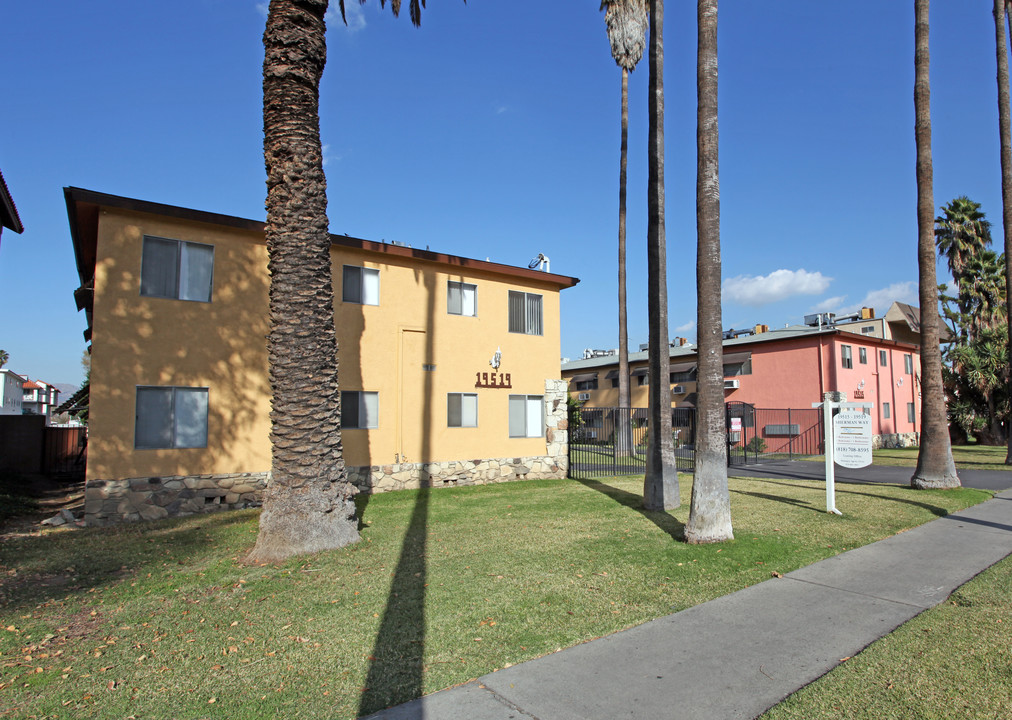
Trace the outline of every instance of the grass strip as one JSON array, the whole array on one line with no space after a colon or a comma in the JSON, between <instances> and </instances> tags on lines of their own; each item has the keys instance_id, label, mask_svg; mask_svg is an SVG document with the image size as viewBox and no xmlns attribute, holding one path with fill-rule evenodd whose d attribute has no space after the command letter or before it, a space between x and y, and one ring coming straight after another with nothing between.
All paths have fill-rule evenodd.
<instances>
[{"instance_id":1,"label":"grass strip","mask_svg":"<svg viewBox=\"0 0 1012 720\"><path fill-rule=\"evenodd\" d=\"M915 491L902 486L840 485L836 494L842 517L825 514L822 482L730 479L736 540L721 545L690 546L676 540L687 516L691 477L682 479L683 506L673 513L649 513L640 508L641 479L534 481L477 487L398 492L360 498L362 541L354 546L273 566L243 568L235 560L254 544L258 512L239 511L109 528L53 530L5 539L0 546L0 713L18 717L107 717L352 718L695 605L982 501L991 495L979 490Z\"/></svg>"},{"instance_id":2,"label":"grass strip","mask_svg":"<svg viewBox=\"0 0 1012 720\"><path fill-rule=\"evenodd\" d=\"M812 684L800 690L762 716L762 720L850 718L856 720L919 719L1008 718L1012 705L1012 556L993 566L954 592L946 602L919 615Z\"/></svg>"}]
</instances>

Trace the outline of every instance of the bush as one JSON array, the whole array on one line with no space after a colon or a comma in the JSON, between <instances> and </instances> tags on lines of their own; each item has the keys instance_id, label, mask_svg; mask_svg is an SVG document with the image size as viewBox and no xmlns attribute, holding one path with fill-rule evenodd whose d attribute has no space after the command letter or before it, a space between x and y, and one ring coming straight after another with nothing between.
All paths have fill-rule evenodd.
<instances>
[{"instance_id":1,"label":"bush","mask_svg":"<svg viewBox=\"0 0 1012 720\"><path fill-rule=\"evenodd\" d=\"M762 438L758 436L754 436L748 443L746 446L746 451L756 454L761 454L765 452L767 447L766 441Z\"/></svg>"}]
</instances>

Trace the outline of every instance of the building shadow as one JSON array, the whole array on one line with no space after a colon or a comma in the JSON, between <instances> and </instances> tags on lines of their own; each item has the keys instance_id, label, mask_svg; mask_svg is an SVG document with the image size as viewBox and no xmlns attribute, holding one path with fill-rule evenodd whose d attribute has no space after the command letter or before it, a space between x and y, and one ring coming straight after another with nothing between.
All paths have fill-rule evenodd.
<instances>
[{"instance_id":1,"label":"building shadow","mask_svg":"<svg viewBox=\"0 0 1012 720\"><path fill-rule=\"evenodd\" d=\"M903 498L887 497L846 488L860 487L870 483L840 481L835 483L835 491L837 495L857 495L911 505L924 509L939 517L943 517L949 514L948 509L926 503ZM823 508L792 498L769 494L731 490L740 494L745 494L808 508L818 512L824 512ZM798 487L788 482L780 482L770 479L750 478L756 481L771 485L779 485L794 488ZM904 485L892 485L892 487L908 488ZM874 483L879 486L890 486L884 483ZM812 478L800 478L808 481Z\"/></svg>"},{"instance_id":2,"label":"building shadow","mask_svg":"<svg viewBox=\"0 0 1012 720\"><path fill-rule=\"evenodd\" d=\"M673 539L679 541L684 540L684 524L666 512L660 511L651 511L644 509L642 496L604 483L600 481L580 478L571 478L586 487L602 494L623 506L637 512L652 522L660 529Z\"/></svg>"}]
</instances>

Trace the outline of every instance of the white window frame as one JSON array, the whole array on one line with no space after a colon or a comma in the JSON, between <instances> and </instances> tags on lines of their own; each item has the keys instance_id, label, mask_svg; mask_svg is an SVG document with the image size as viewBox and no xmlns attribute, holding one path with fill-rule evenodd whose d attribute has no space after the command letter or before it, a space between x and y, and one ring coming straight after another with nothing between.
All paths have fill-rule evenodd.
<instances>
[{"instance_id":1,"label":"white window frame","mask_svg":"<svg viewBox=\"0 0 1012 720\"><path fill-rule=\"evenodd\" d=\"M341 391L341 404L342 408L341 417L342 428L353 429L378 429L379 407L378 392L368 391ZM354 418L352 414L352 406L354 406ZM371 401L374 407L368 407Z\"/></svg>"},{"instance_id":2,"label":"white window frame","mask_svg":"<svg viewBox=\"0 0 1012 720\"><path fill-rule=\"evenodd\" d=\"M211 303L213 291L214 261L214 245L145 235L142 242L140 296L181 300L185 301ZM157 243L164 246L171 245L175 247L174 267L170 269L173 275L168 284L174 287L164 293L159 286L163 284L158 272L163 266L152 266L155 261L153 251L149 254L148 249L153 248ZM198 275L191 283L191 255L198 263L202 257L208 257L208 249L210 267L201 269L207 274L205 285L204 279Z\"/></svg>"},{"instance_id":3,"label":"white window frame","mask_svg":"<svg viewBox=\"0 0 1012 720\"><path fill-rule=\"evenodd\" d=\"M545 437L545 411L543 395L510 395L508 399L508 409L509 415L508 430L510 438L530 438ZM519 424L523 424L522 435L519 431ZM523 416L519 417L514 414L523 412Z\"/></svg>"},{"instance_id":4,"label":"white window frame","mask_svg":"<svg viewBox=\"0 0 1012 720\"><path fill-rule=\"evenodd\" d=\"M906 353L908 354L904 354L904 366L905 374L913 374L913 361L912 354Z\"/></svg>"},{"instance_id":5,"label":"white window frame","mask_svg":"<svg viewBox=\"0 0 1012 720\"><path fill-rule=\"evenodd\" d=\"M916 423L916 413L915 404L912 402L907 402L907 412L908 422L912 423Z\"/></svg>"},{"instance_id":6,"label":"white window frame","mask_svg":"<svg viewBox=\"0 0 1012 720\"><path fill-rule=\"evenodd\" d=\"M879 350L879 363L880 367L888 367L888 352L885 350Z\"/></svg>"},{"instance_id":7,"label":"white window frame","mask_svg":"<svg viewBox=\"0 0 1012 720\"><path fill-rule=\"evenodd\" d=\"M867 364L867 348L861 347L859 349L859 364Z\"/></svg>"},{"instance_id":8,"label":"white window frame","mask_svg":"<svg viewBox=\"0 0 1012 720\"><path fill-rule=\"evenodd\" d=\"M478 397L477 393L447 393L447 427L452 428L474 428L478 427ZM453 404L457 402L457 408L458 420L457 425L453 423ZM468 404L470 407L471 422L468 422Z\"/></svg>"},{"instance_id":9,"label":"white window frame","mask_svg":"<svg viewBox=\"0 0 1012 720\"><path fill-rule=\"evenodd\" d=\"M156 386L136 386L135 403L135 421L134 444L135 449L186 449L207 447L208 425L209 391L206 387ZM197 418L196 428L181 427L182 417L185 402L197 402L196 410L203 416ZM165 442L155 439L150 441L143 438L146 433L141 430L142 423L149 420L156 421L161 419L163 425L157 435L165 435ZM156 410L150 401L162 395L166 414L158 418L141 417L143 412ZM146 396L149 401L142 401L142 396Z\"/></svg>"},{"instance_id":10,"label":"white window frame","mask_svg":"<svg viewBox=\"0 0 1012 720\"><path fill-rule=\"evenodd\" d=\"M543 295L510 290L508 294L508 331L512 333L535 335L543 335L544 324L543 319Z\"/></svg>"},{"instance_id":11,"label":"white window frame","mask_svg":"<svg viewBox=\"0 0 1012 720\"><path fill-rule=\"evenodd\" d=\"M845 345L841 345L841 351L842 367L845 369L853 369L853 361L852 346L844 344Z\"/></svg>"},{"instance_id":12,"label":"white window frame","mask_svg":"<svg viewBox=\"0 0 1012 720\"><path fill-rule=\"evenodd\" d=\"M882 402L882 415L883 419L890 419L890 402Z\"/></svg>"},{"instance_id":13,"label":"white window frame","mask_svg":"<svg viewBox=\"0 0 1012 720\"><path fill-rule=\"evenodd\" d=\"M477 285L460 281L447 280L447 313L460 316L477 317ZM470 300L466 297L470 292ZM457 306L456 310L454 307L455 302Z\"/></svg>"},{"instance_id":14,"label":"white window frame","mask_svg":"<svg viewBox=\"0 0 1012 720\"><path fill-rule=\"evenodd\" d=\"M380 293L379 270L375 268L370 268L361 266L343 265L342 274L342 301L348 303L378 306L380 302ZM357 294L354 287L351 287L348 281L349 275L357 275Z\"/></svg>"}]
</instances>

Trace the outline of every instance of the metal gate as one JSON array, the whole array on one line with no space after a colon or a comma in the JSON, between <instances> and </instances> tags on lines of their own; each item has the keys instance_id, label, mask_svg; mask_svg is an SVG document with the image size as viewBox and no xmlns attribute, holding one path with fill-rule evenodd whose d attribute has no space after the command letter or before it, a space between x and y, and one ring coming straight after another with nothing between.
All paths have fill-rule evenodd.
<instances>
[{"instance_id":1,"label":"metal gate","mask_svg":"<svg viewBox=\"0 0 1012 720\"><path fill-rule=\"evenodd\" d=\"M570 477L586 477L640 474L644 472L649 429L647 410L642 408L570 408L569 473ZM737 466L796 459L821 454L823 450L823 429L821 409L762 409L746 403L730 402L725 405L728 466ZM693 472L695 455L696 408L672 408L672 427L677 469L681 472Z\"/></svg>"}]
</instances>

